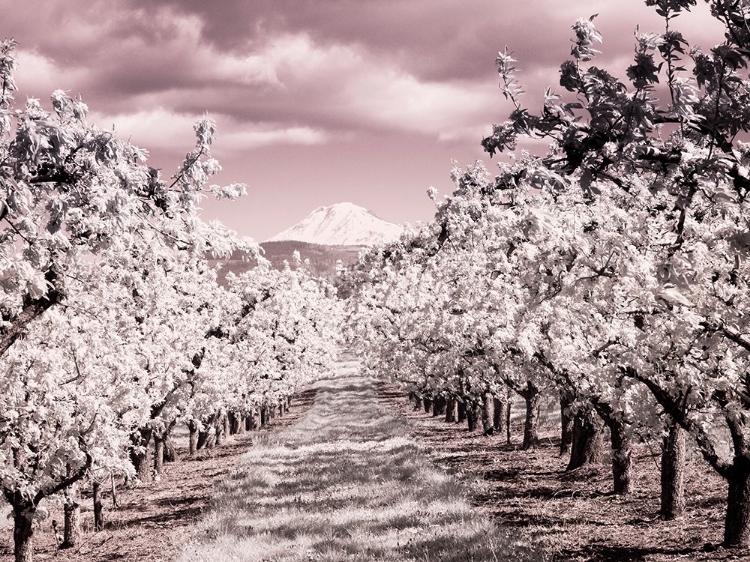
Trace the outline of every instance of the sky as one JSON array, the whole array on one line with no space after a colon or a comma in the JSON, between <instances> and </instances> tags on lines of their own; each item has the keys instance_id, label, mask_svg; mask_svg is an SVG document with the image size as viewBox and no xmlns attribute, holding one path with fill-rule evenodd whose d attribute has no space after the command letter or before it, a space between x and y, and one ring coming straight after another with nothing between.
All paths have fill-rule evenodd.
<instances>
[{"instance_id":1,"label":"sky","mask_svg":"<svg viewBox=\"0 0 750 562\"><path fill-rule=\"evenodd\" d=\"M150 152L150 163L169 178L194 143L192 124L205 113L217 121L218 131L211 151L224 168L213 183L244 182L249 195L235 202L203 201L203 217L217 218L240 234L262 241L297 222L319 206L347 201L366 207L384 219L399 223L430 220L435 209L425 192L432 185L445 195L451 191L450 169L483 160L493 170L489 156L483 153L479 141L508 116L510 106L500 93L494 58L506 46L515 53L528 106L537 107L548 84L558 91L558 66L570 56L571 26L577 18L599 14L594 22L605 37L597 63L622 78L632 56L634 30L663 32L664 22L641 0L119 0L2 0L2 34L18 41L17 101L36 96L49 106L49 95L59 87L73 95L80 94L90 109L89 122L111 130ZM702 1L693 11L672 23L691 41L708 50L723 39Z\"/></svg>"}]
</instances>

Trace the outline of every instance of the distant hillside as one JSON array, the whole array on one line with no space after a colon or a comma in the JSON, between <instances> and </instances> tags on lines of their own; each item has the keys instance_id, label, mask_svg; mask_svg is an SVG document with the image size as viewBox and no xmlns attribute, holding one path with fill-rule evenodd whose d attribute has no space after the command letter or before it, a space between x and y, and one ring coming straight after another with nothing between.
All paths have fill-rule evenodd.
<instances>
[{"instance_id":1,"label":"distant hillside","mask_svg":"<svg viewBox=\"0 0 750 562\"><path fill-rule=\"evenodd\" d=\"M275 268L282 269L285 261L292 263L294 251L299 251L302 261L309 260L311 271L313 275L334 281L337 260L341 260L343 265L349 265L356 262L360 251L366 247L362 246L340 246L317 244L298 241L270 241L260 244L265 253L264 257L271 262ZM243 261L235 257L227 260L212 260L213 264L222 263L220 277L221 281L229 271L239 274L252 268L257 264L253 261Z\"/></svg>"}]
</instances>

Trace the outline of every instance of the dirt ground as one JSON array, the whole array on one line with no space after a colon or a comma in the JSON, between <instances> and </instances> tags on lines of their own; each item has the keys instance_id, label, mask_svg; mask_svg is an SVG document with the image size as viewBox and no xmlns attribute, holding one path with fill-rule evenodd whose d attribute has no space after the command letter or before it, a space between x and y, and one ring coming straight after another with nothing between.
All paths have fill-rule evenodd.
<instances>
[{"instance_id":1,"label":"dirt ground","mask_svg":"<svg viewBox=\"0 0 750 562\"><path fill-rule=\"evenodd\" d=\"M516 423L511 446L498 436L487 437L466 430L464 425L448 424L421 411L415 411L398 388L383 382L378 385L380 407L399 412L411 422L415 438L421 441L435 465L461 477L471 491L474 505L510 534L544 549L551 560L598 561L750 560L750 550L727 550L718 546L722 536L726 484L695 454L686 472L686 515L675 522L662 522L658 517L659 480L657 451L641 446L635 459L634 493L627 497L612 496L609 464L565 474L566 459L558 455L557 423L541 427L542 444L534 451L520 451L521 427ZM35 531L35 560L55 560L63 562L134 560L154 562L174 559L207 506L218 484L227 478L259 433L254 432L235 437L218 449L201 451L197 459L168 464L162 481L132 489L119 488L120 509L113 511L108 493L105 497L105 531L90 533L92 518L90 497L83 500L82 516L85 532L79 548L57 551L51 520L62 521L62 514L55 508ZM297 397L288 415L277 419L262 433L292 424L310 408L315 392L308 390ZM5 524L1 530L0 562L12 561L12 528ZM186 458L186 443L177 441L179 456Z\"/></svg>"},{"instance_id":2,"label":"dirt ground","mask_svg":"<svg viewBox=\"0 0 750 562\"><path fill-rule=\"evenodd\" d=\"M317 380L315 404L300 421L280 431L270 432L240 459L233 476L218 487L213 502L178 558L179 562L459 562L546 562L542 554L500 530L468 503L465 486L454 477L435 467L411 432L411 424L391 408L377 408L376 380L361 372L356 361L339 360L333 374Z\"/></svg>"},{"instance_id":3,"label":"dirt ground","mask_svg":"<svg viewBox=\"0 0 750 562\"><path fill-rule=\"evenodd\" d=\"M413 423L415 435L423 442L435 464L452 473L461 474L472 490L472 500L479 509L491 515L499 526L542 548L556 561L638 561L661 562L680 560L750 560L750 550L723 549L719 545L722 539L726 483L700 458L693 454L686 471L686 514L677 521L667 522L659 520L659 453L643 445L638 447L634 465L634 493L627 497L613 496L610 464L564 473L567 459L559 456L559 431L556 423L541 427L542 444L534 451L521 451L522 426L514 424L512 444L507 446L504 438L468 432L463 424L448 424L421 411L415 411L399 389L383 382L379 386L380 397L386 407L396 408Z\"/></svg>"},{"instance_id":4,"label":"dirt ground","mask_svg":"<svg viewBox=\"0 0 750 562\"><path fill-rule=\"evenodd\" d=\"M89 532L93 525L92 501L85 497L82 503L82 527L84 531L80 547L58 551L52 526L53 519L62 522L62 510L51 508L49 517L39 523L34 535L35 561L54 560L58 562L106 562L118 561L160 562L173 560L182 547L195 523L208 505L218 483L226 479L237 464L239 458L259 435L290 425L306 412L313 402L314 391L306 390L297 395L288 414L281 418L277 417L264 430L234 436L219 448L200 451L196 459L187 461L187 439L176 439L177 452L182 461L165 464L165 476L159 481L131 489L118 488L119 509L112 511L108 485L105 496L105 529L99 533ZM6 526L0 544L0 561L4 562L13 560L12 526Z\"/></svg>"}]
</instances>

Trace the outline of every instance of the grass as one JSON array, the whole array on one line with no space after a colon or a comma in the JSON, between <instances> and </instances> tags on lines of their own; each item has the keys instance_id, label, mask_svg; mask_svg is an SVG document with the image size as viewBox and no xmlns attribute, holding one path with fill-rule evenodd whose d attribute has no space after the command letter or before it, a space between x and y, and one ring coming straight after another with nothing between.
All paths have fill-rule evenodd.
<instances>
[{"instance_id":1,"label":"grass","mask_svg":"<svg viewBox=\"0 0 750 562\"><path fill-rule=\"evenodd\" d=\"M266 434L242 459L237 469L219 488L211 507L178 559L182 562L218 560L279 562L305 560L336 561L453 561L542 560L542 555L504 534L466 502L464 488L452 477L434 468L410 435L410 425L383 408L372 381L360 375L355 362L342 362L335 374L318 382L315 403L305 416L283 431Z\"/></svg>"}]
</instances>

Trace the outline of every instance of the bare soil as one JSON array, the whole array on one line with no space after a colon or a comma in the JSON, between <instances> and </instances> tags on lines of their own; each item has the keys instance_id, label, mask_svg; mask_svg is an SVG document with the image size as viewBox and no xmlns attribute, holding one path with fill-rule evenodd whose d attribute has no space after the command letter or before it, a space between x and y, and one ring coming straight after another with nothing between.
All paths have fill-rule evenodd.
<instances>
[{"instance_id":1,"label":"bare soil","mask_svg":"<svg viewBox=\"0 0 750 562\"><path fill-rule=\"evenodd\" d=\"M472 504L515 538L544 549L549 560L598 561L750 560L750 550L723 549L719 544L722 538L726 485L696 454L690 459L686 472L686 515L677 521L665 522L658 519L659 499L658 451L643 444L636 449L633 494L627 497L613 496L609 463L565 473L566 458L559 457L558 425L553 420L541 428L542 445L532 451L520 451L522 427L516 421L510 446L499 436L486 437L479 432L468 432L463 424L447 424L440 418L415 410L398 388L382 381L377 384L379 408L397 412L409 420L414 437L422 443L434 465L461 477L471 493ZM50 516L39 523L35 533L35 560L56 560L62 562L134 560L154 562L173 560L186 544L220 484L230 478L241 457L260 435L269 435L296 422L311 407L315 392L309 389L297 396L289 413L261 431L235 436L220 448L201 451L195 460L187 460L186 442L176 441L178 454L184 460L168 464L162 481L129 489L119 486L120 509L113 511L108 493L105 497L105 531L93 533L90 497L84 497L82 511L84 533L79 548L58 551L51 520L63 521L60 508L50 507ZM0 562L12 561L12 528L5 525L0 546Z\"/></svg>"},{"instance_id":2,"label":"bare soil","mask_svg":"<svg viewBox=\"0 0 750 562\"><path fill-rule=\"evenodd\" d=\"M721 548L727 487L725 483L696 453L689 459L685 474L687 505L685 515L678 520L667 522L659 519L659 451L644 444L638 446L634 458L634 492L628 496L613 495L610 463L565 473L568 459L559 456L559 430L556 422L541 427L542 444L533 451L521 451L522 424L514 423L512 441L509 446L503 436L485 436L479 431L470 433L464 424L445 423L443 419L414 409L401 390L383 381L378 386L380 398L386 406L397 410L412 422L414 434L425 446L434 463L452 473L459 474L468 483L474 505L484 512L490 514L501 528L543 549L552 561L638 561L661 562L680 560L750 560L750 550Z\"/></svg>"},{"instance_id":3,"label":"bare soil","mask_svg":"<svg viewBox=\"0 0 750 562\"><path fill-rule=\"evenodd\" d=\"M464 484L433 465L411 433L411 424L392 409L379 407L374 378L360 372L358 363L350 358L340 360L331 374L316 381L316 403L301 420L282 431L269 433L244 455L232 476L220 486L210 508L177 559L181 562L310 562L545 562L540 553L505 533L468 503Z\"/></svg>"},{"instance_id":4,"label":"bare soil","mask_svg":"<svg viewBox=\"0 0 750 562\"><path fill-rule=\"evenodd\" d=\"M102 532L93 533L93 510L90 497L84 496L81 511L83 533L80 546L70 549L58 550L52 525L53 520L63 523L62 511L59 507L50 506L50 516L39 523L34 536L35 561L54 560L58 562L134 561L157 562L173 560L183 546L193 526L203 513L214 494L216 486L230 475L241 457L258 437L291 425L309 409L314 399L314 390L309 389L298 394L293 400L291 410L282 417L276 417L264 429L233 436L220 447L201 450L195 459L188 459L186 439L176 439L176 450L181 461L165 464L165 473L159 481L128 489L122 486L118 488L119 509L112 511L109 485L105 485L105 528ZM13 560L12 527L5 527L0 545L0 561L4 562Z\"/></svg>"}]
</instances>

